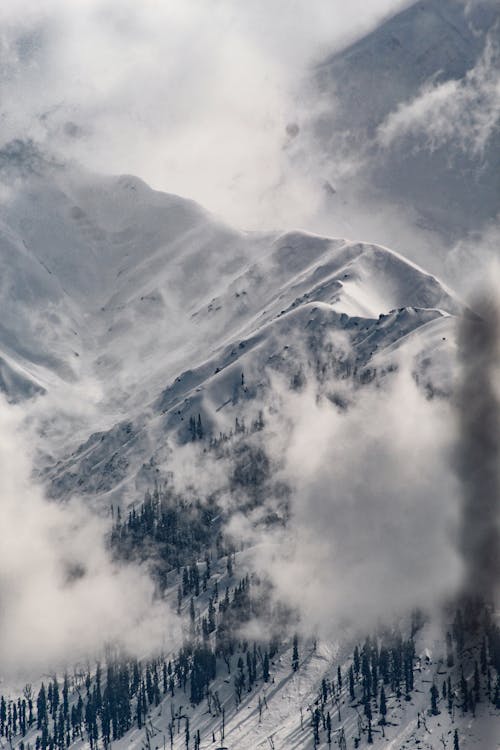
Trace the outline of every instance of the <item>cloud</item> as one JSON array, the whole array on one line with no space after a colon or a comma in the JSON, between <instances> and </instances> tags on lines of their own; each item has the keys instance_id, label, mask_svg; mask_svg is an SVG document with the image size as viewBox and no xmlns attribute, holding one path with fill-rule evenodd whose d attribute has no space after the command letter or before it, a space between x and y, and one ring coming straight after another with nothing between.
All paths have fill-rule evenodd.
<instances>
[{"instance_id":1,"label":"cloud","mask_svg":"<svg viewBox=\"0 0 500 750\"><path fill-rule=\"evenodd\" d=\"M274 224L299 224L316 206L317 197L307 176L291 171L284 148L290 137L285 128L301 107L297 97L308 64L371 29L381 18L407 4L401 0L357 0L347 5L339 0L321 0L312 5L304 0L263 2L178 0L136 2L105 0L83 0L69 4L62 0L24 0L0 8L2 70L2 138L31 137L66 157L75 157L97 171L135 173L158 188L192 197L230 221L251 228Z\"/></svg>"},{"instance_id":2,"label":"cloud","mask_svg":"<svg viewBox=\"0 0 500 750\"><path fill-rule=\"evenodd\" d=\"M72 503L62 506L46 501L42 489L31 480L31 464L28 446L32 442L23 425L22 414L18 407L9 407L2 401L0 405L0 499L2 518L2 544L0 548L0 660L3 679L25 673L33 678L42 671L93 656L110 641L136 654L143 655L166 646L173 648L179 636L179 622L166 603L155 600L153 583L144 570L133 566L115 566L109 558L105 541L108 524L80 504Z\"/></svg>"},{"instance_id":3,"label":"cloud","mask_svg":"<svg viewBox=\"0 0 500 750\"><path fill-rule=\"evenodd\" d=\"M293 159L294 138L304 105L298 97L307 65L370 30L383 16L408 4L397 0L293 2L176 0L155 1L65 0L20 0L0 7L2 72L0 82L2 140L31 137L53 151L101 171L134 172L159 188L193 197L227 219L247 227L306 225L326 205L319 184L321 158ZM344 413L311 391L283 397L284 423L275 422L276 441L268 443L292 488L290 529L284 533L258 533L258 562L274 582L278 594L301 609L306 625L333 627L345 618L364 623L418 604L433 607L458 585L462 566L452 538L457 525L456 484L449 466L451 412L444 402L426 400L405 369L381 388L348 393L354 404ZM5 669L57 661L98 648L104 639L121 640L132 649L162 644L166 623L176 627L163 605L154 602L151 580L137 568L115 568L107 558L103 537L107 526L77 505L59 506L47 503L40 488L31 482L31 462L24 455L28 438L21 430L19 412L2 405L0 501L5 519L0 557L0 661ZM427 85L413 101L390 114L377 133L383 148L409 133L421 135L432 149L452 138L473 151L484 149L498 119L498 88L493 47L463 82ZM409 249L416 241L413 220L401 220L399 208L366 206L353 189L353 226L341 225L345 195L322 226L385 243L404 236ZM182 488L197 482L190 447L176 459ZM348 159L336 165L346 182L365 165ZM236 519L230 529L245 536L250 530ZM219 466L209 483L217 488Z\"/></svg>"},{"instance_id":4,"label":"cloud","mask_svg":"<svg viewBox=\"0 0 500 750\"><path fill-rule=\"evenodd\" d=\"M496 279L499 275L497 267L498 263L498 250L500 246L500 225L496 222L491 222L482 233L475 233L471 236L466 236L454 245L446 257L446 275L453 287L458 292L466 296L474 289L481 285L485 278L492 276Z\"/></svg>"},{"instance_id":5,"label":"cloud","mask_svg":"<svg viewBox=\"0 0 500 750\"><path fill-rule=\"evenodd\" d=\"M395 111L390 113L378 129L377 141L384 148L388 148L396 142L409 136L418 137L421 147L433 151L449 143L465 152L469 152L476 156L481 156L493 135L498 132L500 125L500 51L491 36L485 47L485 51L477 63L466 75L463 79L450 79L443 83L437 82L426 83L416 97L409 102L402 103Z\"/></svg>"},{"instance_id":6,"label":"cloud","mask_svg":"<svg viewBox=\"0 0 500 750\"><path fill-rule=\"evenodd\" d=\"M419 606L436 612L461 585L462 565L457 547L458 519L457 482L451 467L454 421L450 403L427 399L413 380L408 367L402 367L398 373L377 386L365 386L351 393L351 406L342 411L310 389L298 394L282 393L283 429L277 431L280 437L276 453L283 451L285 466L282 476L290 485L290 519L287 529L253 532L253 541L257 544L254 565L274 583L276 597L299 609L305 632L312 630L329 637L346 623L365 629L381 621L387 622ZM230 527L247 538L250 529L240 519ZM284 434L290 436L284 447Z\"/></svg>"}]
</instances>

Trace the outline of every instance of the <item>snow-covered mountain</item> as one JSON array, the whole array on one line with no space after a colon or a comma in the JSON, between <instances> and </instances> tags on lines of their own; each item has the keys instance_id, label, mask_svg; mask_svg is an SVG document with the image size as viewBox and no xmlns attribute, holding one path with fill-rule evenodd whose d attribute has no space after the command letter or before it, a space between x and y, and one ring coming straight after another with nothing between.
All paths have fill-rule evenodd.
<instances>
[{"instance_id":1,"label":"snow-covered mountain","mask_svg":"<svg viewBox=\"0 0 500 750\"><path fill-rule=\"evenodd\" d=\"M464 308L460 300L435 277L386 247L294 231L250 235L232 230L188 200L154 191L137 178L92 176L74 165L48 163L27 144L15 144L5 157L0 250L3 259L1 348L4 363L2 387L10 400L50 401L62 388L70 412L84 381L98 384L97 410L90 420L76 411L70 433L64 421L55 429L42 409L47 454L43 476L52 496L63 500L77 494L101 508L117 505L123 508L168 475L171 447L191 440L200 423L205 442L229 431L242 414L257 414L261 404L271 399L276 377L287 389L300 390L310 380L343 409L335 384L347 380L360 388L384 378L404 357L417 381L428 395L449 393L452 377L455 318ZM205 703L191 703L179 687L145 709L144 725L133 725L116 744L136 748L171 742L174 749L186 746L185 724L204 747L253 748L328 747L328 729L322 726L316 743L313 731L315 711L330 711L333 742L365 743L371 731L373 747L452 747L456 730L463 747L491 747L497 712L487 699L477 707L477 721L458 715L459 673L445 663L446 643L430 624L419 631L412 663L415 685L407 698L387 688L387 724L369 727L362 714L361 681L356 678L354 700L347 685L354 633L341 632L338 641L301 640L298 670L290 671L294 651L287 635L271 660L269 678L257 677L234 708L234 677L221 657ZM262 496L279 490L271 485L265 456L236 437L234 480L248 490L248 476ZM453 710L446 711L443 696L436 714L429 713L429 689L450 677L454 689ZM210 586L239 588L226 556L214 562ZM198 624L211 607L210 588L179 606L186 618L191 606ZM180 577L173 569L167 574L165 595L175 608ZM238 577L252 572L251 556L243 552L232 557ZM467 681L473 684L477 643L466 657ZM69 704L77 706L79 678L75 676ZM239 645L231 667L241 673ZM51 406L52 419L58 421L58 409Z\"/></svg>"},{"instance_id":2,"label":"snow-covered mountain","mask_svg":"<svg viewBox=\"0 0 500 750\"><path fill-rule=\"evenodd\" d=\"M432 276L388 248L342 239L332 239L297 231L285 233L239 233L222 224L191 201L153 191L137 178L93 176L76 167L46 162L27 144L13 144L4 156L4 175L10 178L0 210L3 265L2 298L5 311L0 330L5 392L13 400L66 387L69 401L82 382L91 382L97 391L98 415L91 424L71 425L71 435L58 434L59 443L74 449L63 457L53 445L53 491L60 497L72 492L109 491L131 480L167 436L188 440L190 417L202 415L206 430L215 436L235 419L237 401L254 399L274 370L294 381L308 365L343 369L361 380L390 365L400 347L412 342L412 357L428 360L422 353L448 348L452 334L451 318L463 307L455 295ZM441 368L432 387L447 391L450 374ZM340 335L343 343L332 352L331 335ZM120 470L108 463L117 456Z\"/></svg>"},{"instance_id":3,"label":"snow-covered mountain","mask_svg":"<svg viewBox=\"0 0 500 750\"><path fill-rule=\"evenodd\" d=\"M19 558L40 530L39 560L49 565L57 593L76 592L83 622L100 609L93 600L92 581L106 579L98 591L113 609L121 579L148 590L127 622L141 624L144 640L129 655L106 645L102 672L93 652L83 667L65 649L60 667L67 670L61 701L55 686L33 706L31 685L24 687L25 704L0 683L0 736L15 750L109 750L167 750L234 750L350 747L497 750L500 659L498 620L492 608L456 598L443 604L442 582L460 579L457 544L458 489L451 458L451 400L456 372L456 320L469 312L460 296L433 274L393 249L356 236L326 236L292 227L263 232L237 231L189 199L153 190L136 176L103 176L51 155L31 141L17 140L0 149L0 390L25 418L26 435L35 436L35 503L28 476L7 486L6 493L27 492L30 523L19 520L34 535L13 548ZM354 44L322 61L313 71L311 119L290 130L287 146L293 159L315 142L314 161L325 180L325 205L340 214L380 200L412 212L414 222L449 241L486 227L498 211L498 58L499 7L490 1L419 0ZM298 586L319 592L328 627L306 611L314 598ZM431 612L407 611L416 579ZM172 617L183 637L169 643L162 627ZM163 636L148 630L147 596ZM85 551L95 536L101 545L87 567ZM336 581L354 569L352 592ZM70 520L65 525L47 510L56 507ZM86 527L73 553L72 539L80 525ZM40 608L50 607L44 596L45 579L41 579ZM106 632L84 642L104 646ZM488 116L474 116L478 96ZM29 561L19 575L33 576ZM30 619L15 608L17 623ZM46 556L44 544L62 551Z\"/></svg>"}]
</instances>

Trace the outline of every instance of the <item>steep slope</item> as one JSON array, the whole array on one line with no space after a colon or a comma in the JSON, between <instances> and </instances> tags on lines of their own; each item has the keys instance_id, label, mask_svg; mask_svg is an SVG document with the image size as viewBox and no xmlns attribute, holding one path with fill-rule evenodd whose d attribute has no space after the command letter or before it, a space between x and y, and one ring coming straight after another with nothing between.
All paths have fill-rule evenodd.
<instances>
[{"instance_id":1,"label":"steep slope","mask_svg":"<svg viewBox=\"0 0 500 750\"><path fill-rule=\"evenodd\" d=\"M147 489L168 478L173 447L191 440L196 425L199 452L215 465L226 441L234 463L232 477L220 471L225 488L207 480L207 494L228 491L256 504L264 497L281 502L280 517L271 502L263 524L286 521L287 487L275 480L257 438L259 411L282 388L300 390L308 383L342 410L349 409L340 385L346 380L355 389L389 376L403 359L428 395L450 392L455 317L464 309L459 299L433 276L386 247L300 232L245 234L226 228L190 201L154 192L134 177L102 178L69 166L29 162L5 188L0 211L2 230L0 249L6 269L1 300L6 313L0 335L2 350L1 383L12 400L39 394L38 405L65 387L70 410L86 377L100 384L97 416L72 422L71 432L62 427L58 444L48 442L44 477L53 496L63 500L78 494L104 511L111 503L125 510ZM114 742L120 747L167 747L169 724L177 724L171 747L187 746L182 722L190 721L191 738L199 728L204 747L263 747L313 747L309 713L315 711L325 676L338 680L339 666L345 683L328 697L335 741L367 739L367 723L360 715L361 682L357 682L355 699L349 698L346 684L353 633L341 633L336 642L302 643L299 670L292 672L288 634L273 658L270 681L259 678L235 705L235 672L247 646L240 643L230 660L231 676L220 656L210 695L217 696L213 704L193 703L178 685L175 699L167 694L144 710L145 725L130 728ZM444 643L430 629L419 636L414 667L416 689L407 700L388 690L388 725L374 727L374 747L450 747L455 728L471 747L483 747L497 714L487 701L477 709L479 721L444 713L428 716L429 687L434 679L442 681ZM238 587L223 553L214 558L211 586ZM214 593L206 589L191 599L198 630ZM166 572L166 597L175 606L181 576L172 568ZM225 439L248 413L258 422L239 440ZM233 557L239 574L252 573L246 550ZM225 708L225 738L220 738L221 706ZM179 608L187 615L191 604L186 594ZM316 747L328 747L325 728ZM187 515L197 504L188 492ZM213 523L215 534L224 521L215 519ZM87 746L77 734L74 745Z\"/></svg>"},{"instance_id":2,"label":"steep slope","mask_svg":"<svg viewBox=\"0 0 500 750\"><path fill-rule=\"evenodd\" d=\"M387 718L383 727L380 722L378 692L373 701L372 742L368 741L368 723L361 698L362 677L355 677L354 700L349 694L348 674L353 665L351 651L354 639L343 634L335 641L302 640L300 644L299 666L296 671L291 670L293 650L290 640L272 659L269 682L259 679L244 691L240 702L236 700L234 687L239 669L232 663L230 674L221 660L218 676L207 692L211 696L196 706L190 704L187 692L177 690L175 697L166 696L159 707L151 709L146 729L135 727L117 744L119 748L143 746L144 737L157 747L170 742L169 724L174 724L170 748L178 750L186 746L186 717L191 738L200 732L201 747L233 750L321 748L348 748L365 747L399 749L452 750L456 729L462 749L498 750L498 711L483 694L472 715L461 710L459 694L460 671L446 664L446 642L431 623L427 623L415 634L414 689L408 696L386 684ZM452 709L446 697L439 695L437 713L433 715L430 709L430 689L433 683L441 689L449 676L453 692ZM313 720L315 709L331 716L331 742L325 724L320 719L318 739L314 741ZM225 571L218 568L215 576L221 590L230 582ZM472 685L474 680L474 662L468 660L465 673L468 683ZM207 595L200 595L197 616L204 612ZM479 652L476 646L471 652L476 658ZM250 643L244 646L250 653ZM243 663L248 663L242 651ZM238 653L232 660L237 663Z\"/></svg>"},{"instance_id":3,"label":"steep slope","mask_svg":"<svg viewBox=\"0 0 500 750\"><path fill-rule=\"evenodd\" d=\"M28 144L10 146L8 168L4 167L5 192L0 209L1 250L6 271L2 279L2 298L5 308L0 336L2 346L12 357L41 366L48 374L68 381L82 375L97 377L103 384L113 371L115 390L122 374L127 385L137 384L133 371L141 360L158 358L162 345L171 350L179 350L183 339L189 340L189 315L183 316L190 299L201 299L205 288L217 293L225 275L240 267L250 247L243 237L216 222L192 202L154 192L136 178L102 178L85 174L80 170L44 162L32 169L32 154ZM142 340L142 347L130 347L131 330L135 342ZM159 365L152 361L151 370Z\"/></svg>"},{"instance_id":4,"label":"steep slope","mask_svg":"<svg viewBox=\"0 0 500 750\"><path fill-rule=\"evenodd\" d=\"M279 236L269 243L267 253L234 278L228 290L192 315L194 336L204 335L206 330L219 333L207 358L201 346L189 369L182 370L174 379L168 377L170 363L166 363L163 382L169 385L109 431L95 433L85 444L51 469L52 493L61 498L72 492L106 496L107 501L133 499L137 478L145 464L163 465L164 447L169 440L189 441L191 420L201 416L206 437L231 429L244 404L262 404L271 395L273 374L278 374L294 388L299 387L310 377L334 387L335 377L352 378L360 383L372 380L378 372L389 371L397 363L401 347L407 349L424 386L432 390L450 391L450 346L453 339L453 318L462 308L458 300L433 277L386 248L296 233ZM441 369L433 371L428 362L430 352L435 353Z\"/></svg>"},{"instance_id":5,"label":"steep slope","mask_svg":"<svg viewBox=\"0 0 500 750\"><path fill-rule=\"evenodd\" d=\"M324 302L338 313L370 317L406 306L437 309L454 314L458 308L456 299L434 279L389 250L343 240L333 240L303 233L269 234L236 232L216 220L191 201L153 191L137 178L92 176L74 165L61 165L44 157L31 143L13 143L0 153L0 174L3 186L0 207L0 251L4 268L0 292L4 312L0 328L0 348L9 367L28 380L22 388L14 385L20 376L5 376L2 381L13 397L85 381L92 382L100 393L103 425L151 402L162 387L184 370L216 357L215 351L249 336L282 315L312 302Z\"/></svg>"}]
</instances>

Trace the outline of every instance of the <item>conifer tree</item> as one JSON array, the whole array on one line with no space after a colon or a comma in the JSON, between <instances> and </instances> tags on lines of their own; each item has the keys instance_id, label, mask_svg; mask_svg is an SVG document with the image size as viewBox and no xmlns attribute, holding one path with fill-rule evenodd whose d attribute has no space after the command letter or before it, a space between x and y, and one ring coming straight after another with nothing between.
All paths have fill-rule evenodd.
<instances>
[{"instance_id":1,"label":"conifer tree","mask_svg":"<svg viewBox=\"0 0 500 750\"><path fill-rule=\"evenodd\" d=\"M479 669L477 661L475 662L474 677L474 697L475 703L480 702L480 680Z\"/></svg>"},{"instance_id":2,"label":"conifer tree","mask_svg":"<svg viewBox=\"0 0 500 750\"><path fill-rule=\"evenodd\" d=\"M293 638L293 643L292 664L292 668L294 672L298 670L299 666L298 640L298 637L296 633Z\"/></svg>"},{"instance_id":3,"label":"conifer tree","mask_svg":"<svg viewBox=\"0 0 500 750\"><path fill-rule=\"evenodd\" d=\"M264 654L263 663L263 678L266 683L269 681L269 655L267 649Z\"/></svg>"},{"instance_id":4,"label":"conifer tree","mask_svg":"<svg viewBox=\"0 0 500 750\"><path fill-rule=\"evenodd\" d=\"M383 684L380 693L380 701L379 710L381 717L380 723L385 726L386 720L387 708L386 697L385 692Z\"/></svg>"},{"instance_id":5,"label":"conifer tree","mask_svg":"<svg viewBox=\"0 0 500 750\"><path fill-rule=\"evenodd\" d=\"M439 695L439 692L434 682L430 688L431 704L431 711L432 715L438 715L439 713L438 705L437 703Z\"/></svg>"},{"instance_id":6,"label":"conifer tree","mask_svg":"<svg viewBox=\"0 0 500 750\"><path fill-rule=\"evenodd\" d=\"M354 674L352 664L349 668L349 690L351 702L355 700L354 681Z\"/></svg>"},{"instance_id":7,"label":"conifer tree","mask_svg":"<svg viewBox=\"0 0 500 750\"><path fill-rule=\"evenodd\" d=\"M453 708L453 695L450 676L448 676L447 681L447 696L448 710L451 715Z\"/></svg>"},{"instance_id":8,"label":"conifer tree","mask_svg":"<svg viewBox=\"0 0 500 750\"><path fill-rule=\"evenodd\" d=\"M357 645L356 644L354 651L353 662L354 672L356 676L356 678L358 678L360 669L360 662L359 649Z\"/></svg>"},{"instance_id":9,"label":"conifer tree","mask_svg":"<svg viewBox=\"0 0 500 750\"><path fill-rule=\"evenodd\" d=\"M37 729L41 729L43 725L47 723L47 701L45 687L43 681L38 694L37 701Z\"/></svg>"},{"instance_id":10,"label":"conifer tree","mask_svg":"<svg viewBox=\"0 0 500 750\"><path fill-rule=\"evenodd\" d=\"M481 668L481 674L486 675L488 667L487 655L486 640L485 636L483 638L481 648L480 656Z\"/></svg>"}]
</instances>

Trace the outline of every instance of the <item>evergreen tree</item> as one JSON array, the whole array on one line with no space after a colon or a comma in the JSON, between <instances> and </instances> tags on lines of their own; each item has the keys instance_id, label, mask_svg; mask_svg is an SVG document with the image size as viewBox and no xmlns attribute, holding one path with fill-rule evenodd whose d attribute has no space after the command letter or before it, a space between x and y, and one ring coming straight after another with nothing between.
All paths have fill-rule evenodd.
<instances>
[{"instance_id":1,"label":"evergreen tree","mask_svg":"<svg viewBox=\"0 0 500 750\"><path fill-rule=\"evenodd\" d=\"M367 740L368 744L373 744L373 736L372 731L371 716L368 720L368 735Z\"/></svg>"},{"instance_id":2,"label":"evergreen tree","mask_svg":"<svg viewBox=\"0 0 500 750\"><path fill-rule=\"evenodd\" d=\"M382 684L380 695L379 710L381 717L380 723L385 726L386 720L387 708L386 697L384 687Z\"/></svg>"},{"instance_id":3,"label":"evergreen tree","mask_svg":"<svg viewBox=\"0 0 500 750\"><path fill-rule=\"evenodd\" d=\"M462 703L462 709L465 714L468 710L469 706L467 682L462 671L461 676L460 684L460 688Z\"/></svg>"},{"instance_id":4,"label":"evergreen tree","mask_svg":"<svg viewBox=\"0 0 500 750\"><path fill-rule=\"evenodd\" d=\"M475 662L474 677L474 697L475 703L480 702L480 680L479 669L477 661Z\"/></svg>"},{"instance_id":5,"label":"evergreen tree","mask_svg":"<svg viewBox=\"0 0 500 750\"><path fill-rule=\"evenodd\" d=\"M431 711L432 715L439 715L438 702L439 692L434 682L430 688L431 704Z\"/></svg>"},{"instance_id":6,"label":"evergreen tree","mask_svg":"<svg viewBox=\"0 0 500 750\"><path fill-rule=\"evenodd\" d=\"M267 649L264 654L263 663L263 678L266 683L269 681L269 655Z\"/></svg>"},{"instance_id":7,"label":"evergreen tree","mask_svg":"<svg viewBox=\"0 0 500 750\"><path fill-rule=\"evenodd\" d=\"M481 670L482 675L486 675L488 667L486 642L486 639L487 638L483 637L481 648L480 656Z\"/></svg>"},{"instance_id":8,"label":"evergreen tree","mask_svg":"<svg viewBox=\"0 0 500 750\"><path fill-rule=\"evenodd\" d=\"M357 645L356 646L354 650L353 662L354 672L356 676L356 680L358 678L360 670L360 662L359 649Z\"/></svg>"},{"instance_id":9,"label":"evergreen tree","mask_svg":"<svg viewBox=\"0 0 500 750\"><path fill-rule=\"evenodd\" d=\"M38 694L37 701L37 729L41 729L43 725L46 725L47 721L47 703L46 692L45 687L43 681Z\"/></svg>"},{"instance_id":10,"label":"evergreen tree","mask_svg":"<svg viewBox=\"0 0 500 750\"><path fill-rule=\"evenodd\" d=\"M354 674L352 664L349 668L349 690L351 702L355 700L354 681Z\"/></svg>"},{"instance_id":11,"label":"evergreen tree","mask_svg":"<svg viewBox=\"0 0 500 750\"><path fill-rule=\"evenodd\" d=\"M315 748L319 746L320 740L319 730L320 722L320 712L318 708L316 708L313 713L313 734L314 746Z\"/></svg>"},{"instance_id":12,"label":"evergreen tree","mask_svg":"<svg viewBox=\"0 0 500 750\"><path fill-rule=\"evenodd\" d=\"M52 716L55 720L57 710L59 705L59 687L56 676L54 676L52 686L52 705L51 710Z\"/></svg>"},{"instance_id":13,"label":"evergreen tree","mask_svg":"<svg viewBox=\"0 0 500 750\"><path fill-rule=\"evenodd\" d=\"M294 672L298 670L299 666L298 640L298 637L296 633L293 638L293 643L292 664L292 668Z\"/></svg>"},{"instance_id":14,"label":"evergreen tree","mask_svg":"<svg viewBox=\"0 0 500 750\"><path fill-rule=\"evenodd\" d=\"M453 708L453 695L450 676L448 676L447 681L447 694L448 710L451 715Z\"/></svg>"},{"instance_id":15,"label":"evergreen tree","mask_svg":"<svg viewBox=\"0 0 500 750\"><path fill-rule=\"evenodd\" d=\"M68 675L69 674L65 673L64 678L62 694L63 700L63 715L65 719L68 717L69 707L69 680Z\"/></svg>"}]
</instances>

